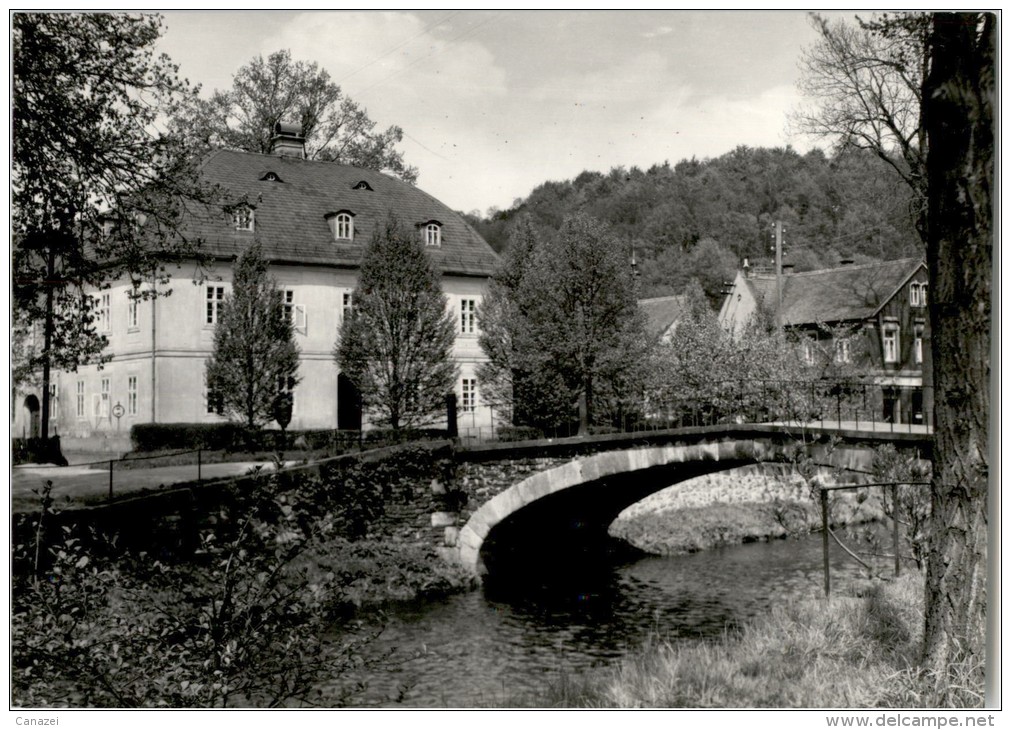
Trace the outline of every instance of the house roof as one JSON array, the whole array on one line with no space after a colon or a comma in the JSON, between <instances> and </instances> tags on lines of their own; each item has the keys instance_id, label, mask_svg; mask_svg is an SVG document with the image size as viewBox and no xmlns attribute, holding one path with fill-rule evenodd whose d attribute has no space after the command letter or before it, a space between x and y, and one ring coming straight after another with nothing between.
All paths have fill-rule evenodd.
<instances>
[{"instance_id":1,"label":"house roof","mask_svg":"<svg viewBox=\"0 0 1011 730\"><path fill-rule=\"evenodd\" d=\"M647 319L647 331L656 338L662 337L681 316L684 310L684 297L679 295L638 300L639 306L645 312Z\"/></svg>"},{"instance_id":2,"label":"house roof","mask_svg":"<svg viewBox=\"0 0 1011 730\"><path fill-rule=\"evenodd\" d=\"M223 258L238 256L256 236L265 257L274 262L356 267L374 231L392 211L404 225L416 227L434 221L441 224L441 246L426 248L436 266L444 273L489 277L497 267L498 257L484 239L455 212L422 190L378 171L327 162L218 149L202 163L201 173L207 182L221 186L225 205L247 204L254 209L255 232L236 231L229 216L209 209L192 216L186 228L186 236L202 238L202 248L207 255ZM327 217L342 211L354 214L354 241L334 241Z\"/></svg>"},{"instance_id":3,"label":"house roof","mask_svg":"<svg viewBox=\"0 0 1011 730\"><path fill-rule=\"evenodd\" d=\"M873 316L906 282L924 263L916 257L898 260L857 265L784 275L781 314L783 325L788 326L863 320ZM774 303L776 295L775 276L763 276L746 279L758 302Z\"/></svg>"}]
</instances>

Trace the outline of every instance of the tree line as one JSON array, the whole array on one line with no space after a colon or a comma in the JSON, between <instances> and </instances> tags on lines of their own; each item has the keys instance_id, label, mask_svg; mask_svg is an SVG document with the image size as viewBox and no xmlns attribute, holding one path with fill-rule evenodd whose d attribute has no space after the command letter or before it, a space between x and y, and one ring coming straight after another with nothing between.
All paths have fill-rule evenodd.
<instances>
[{"instance_id":1,"label":"tree line","mask_svg":"<svg viewBox=\"0 0 1011 730\"><path fill-rule=\"evenodd\" d=\"M743 146L713 159L666 162L645 169L617 167L606 173L586 171L569 181L543 183L508 210L468 215L468 219L495 249L503 252L508 245L510 229L519 217L528 216L536 229L556 230L566 216L583 211L611 227L629 259L634 251L642 274L642 294L649 297L680 293L692 278L698 278L714 303L723 285L747 257L752 264L769 265L771 257L771 225L778 220L786 225L785 261L800 271L836 266L842 257L862 262L924 255L924 247L916 231L914 198L899 176L868 151L848 148L829 153L815 149L803 155L790 148L751 148Z\"/></svg>"}]
</instances>

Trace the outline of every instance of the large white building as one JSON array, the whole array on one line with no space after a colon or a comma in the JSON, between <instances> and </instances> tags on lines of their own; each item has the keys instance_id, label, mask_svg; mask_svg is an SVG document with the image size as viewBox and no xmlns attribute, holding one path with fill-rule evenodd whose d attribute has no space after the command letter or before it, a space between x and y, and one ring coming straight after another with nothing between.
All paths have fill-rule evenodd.
<instances>
[{"instance_id":1,"label":"large white building","mask_svg":"<svg viewBox=\"0 0 1011 730\"><path fill-rule=\"evenodd\" d=\"M211 266L200 272L195 259L173 265L170 295L139 301L130 296L131 284L124 279L97 293L99 309L98 328L108 338L107 363L53 374L52 431L67 439L127 435L137 423L212 422L223 420L209 403L204 383L205 362L211 353L219 306L230 290L233 262L254 241L258 241L293 317L300 356L299 382L295 388L291 429L359 428L362 419L353 387L339 372L332 353L343 317L350 306L362 253L373 232L392 213L405 225L413 225L442 276L443 288L458 327L454 355L459 365L458 404L460 433L491 426L492 409L482 405L475 369L484 356L479 347L476 312L497 262L496 254L462 217L418 188L376 171L302 159L301 138L281 127L271 155L217 150L202 164L205 181L221 186L229 211L191 215L183 234L198 241ZM39 394L21 393L15 417L14 436L37 434Z\"/></svg>"}]
</instances>

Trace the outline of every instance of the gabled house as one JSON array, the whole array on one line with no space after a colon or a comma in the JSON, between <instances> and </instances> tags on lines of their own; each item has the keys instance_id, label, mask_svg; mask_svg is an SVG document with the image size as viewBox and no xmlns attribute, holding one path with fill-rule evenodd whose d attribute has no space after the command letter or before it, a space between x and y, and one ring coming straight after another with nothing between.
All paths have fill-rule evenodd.
<instances>
[{"instance_id":1,"label":"gabled house","mask_svg":"<svg viewBox=\"0 0 1011 730\"><path fill-rule=\"evenodd\" d=\"M752 317L767 315L795 337L811 365L822 352L854 374L856 379L876 385L876 419L902 423L928 423L933 403L930 378L930 334L928 310L929 283L925 262L911 258L857 265L846 263L836 268L800 273L783 273L779 288L774 274L739 271L718 316L723 327L738 337Z\"/></svg>"},{"instance_id":2,"label":"gabled house","mask_svg":"<svg viewBox=\"0 0 1011 730\"><path fill-rule=\"evenodd\" d=\"M202 178L223 190L225 209L193 211L182 234L198 240L211 266L200 280L196 261L174 262L170 295L140 301L130 296L132 283L123 279L98 292L98 328L108 338L108 363L54 375L53 430L65 438L126 435L135 423L214 422L223 420L204 384L205 361L211 355L219 310L230 290L233 262L254 240L259 243L293 321L300 362L290 429L359 429L363 421L355 387L340 373L332 355L342 320L351 307L362 254L374 231L392 214L414 229L439 272L457 328L454 356L460 371L456 388L460 431L491 425L492 409L483 407L475 367L485 358L478 344L477 310L499 259L487 243L457 213L418 188L378 171L303 159L303 139L288 125L278 125L272 155L220 150L210 154L201 167ZM22 401L41 394L23 393Z\"/></svg>"}]
</instances>

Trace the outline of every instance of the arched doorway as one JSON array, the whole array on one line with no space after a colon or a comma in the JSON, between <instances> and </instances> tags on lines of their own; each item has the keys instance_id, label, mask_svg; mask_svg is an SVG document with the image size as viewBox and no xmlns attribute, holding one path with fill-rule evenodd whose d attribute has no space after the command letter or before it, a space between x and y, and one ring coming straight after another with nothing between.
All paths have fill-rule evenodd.
<instances>
[{"instance_id":1,"label":"arched doorway","mask_svg":"<svg viewBox=\"0 0 1011 730\"><path fill-rule=\"evenodd\" d=\"M337 384L337 430L361 430L362 422L362 413L360 393L352 381L343 373L339 373Z\"/></svg>"},{"instance_id":2,"label":"arched doorway","mask_svg":"<svg viewBox=\"0 0 1011 730\"><path fill-rule=\"evenodd\" d=\"M23 435L29 438L39 438L41 434L41 410L38 398L33 394L26 396L23 406L27 416L26 428Z\"/></svg>"}]
</instances>

